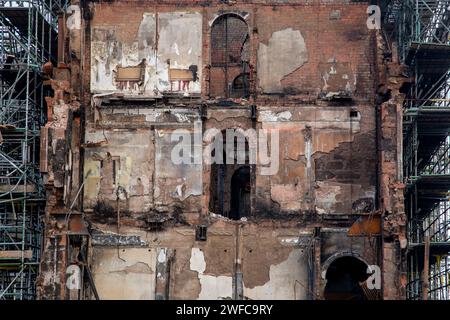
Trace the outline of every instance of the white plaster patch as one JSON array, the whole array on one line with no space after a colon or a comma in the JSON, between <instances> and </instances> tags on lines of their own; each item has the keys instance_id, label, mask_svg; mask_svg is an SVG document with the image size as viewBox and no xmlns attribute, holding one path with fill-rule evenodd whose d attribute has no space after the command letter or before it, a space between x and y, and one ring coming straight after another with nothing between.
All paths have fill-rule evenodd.
<instances>
[{"instance_id":1,"label":"white plaster patch","mask_svg":"<svg viewBox=\"0 0 450 320\"><path fill-rule=\"evenodd\" d=\"M279 239L281 244L286 245L297 245L299 242L299 237L282 237Z\"/></svg>"},{"instance_id":2,"label":"white plaster patch","mask_svg":"<svg viewBox=\"0 0 450 320\"><path fill-rule=\"evenodd\" d=\"M146 121L149 122L156 122L158 118L161 114L160 112L155 111L155 112L151 114L147 114L146 117Z\"/></svg>"},{"instance_id":3,"label":"white plaster patch","mask_svg":"<svg viewBox=\"0 0 450 320\"><path fill-rule=\"evenodd\" d=\"M326 183L317 181L318 188L316 191L316 209L319 214L323 214L327 213L331 211L333 206L336 202L336 197L341 191L341 186L335 185L330 185Z\"/></svg>"},{"instance_id":4,"label":"white plaster patch","mask_svg":"<svg viewBox=\"0 0 450 320\"><path fill-rule=\"evenodd\" d=\"M178 122L189 122L189 118L187 114L183 113L178 113L178 112L174 114L177 119Z\"/></svg>"},{"instance_id":5,"label":"white plaster patch","mask_svg":"<svg viewBox=\"0 0 450 320\"><path fill-rule=\"evenodd\" d=\"M257 65L259 85L264 92L271 93L282 92L282 87L281 80L286 76L304 65L308 60L308 54L304 38L299 30L295 30L288 28L272 33L267 45L261 42L258 49L258 58Z\"/></svg>"},{"instance_id":6,"label":"white plaster patch","mask_svg":"<svg viewBox=\"0 0 450 320\"><path fill-rule=\"evenodd\" d=\"M280 120L289 120L292 116L292 114L288 111L283 111L285 112L281 112L277 114L277 118Z\"/></svg>"},{"instance_id":7,"label":"white plaster patch","mask_svg":"<svg viewBox=\"0 0 450 320\"><path fill-rule=\"evenodd\" d=\"M228 298L232 298L232 277L226 276L219 276L217 277L209 275L199 275L199 278L201 287L201 291L198 298L200 300L221 299Z\"/></svg>"},{"instance_id":8,"label":"white plaster patch","mask_svg":"<svg viewBox=\"0 0 450 320\"><path fill-rule=\"evenodd\" d=\"M180 54L177 43L174 43L172 47L173 51L171 52L173 52L177 55L179 56Z\"/></svg>"},{"instance_id":9,"label":"white plaster patch","mask_svg":"<svg viewBox=\"0 0 450 320\"><path fill-rule=\"evenodd\" d=\"M91 88L92 92L121 92L132 95L158 96L162 92L179 91L177 83L171 85L169 77L169 67L186 70L192 66L196 67L198 79L202 79L202 15L197 12L172 12L168 13L161 13L156 17L154 13L144 13L139 25L138 32L125 41L118 40L114 33L114 27L106 25L101 27L97 26L93 27L93 34L100 35L93 38L91 45ZM125 82L115 83L114 72L119 67L136 66L145 60L144 82L138 84L134 82ZM185 94L201 92L201 84L199 80L190 82ZM170 60L170 66L166 62Z\"/></svg>"},{"instance_id":10,"label":"white plaster patch","mask_svg":"<svg viewBox=\"0 0 450 320\"><path fill-rule=\"evenodd\" d=\"M265 110L267 111L261 111L260 114L260 121L272 122L283 121L287 121L291 119L292 115L293 114L289 111L285 111L277 113L274 113L276 112Z\"/></svg>"},{"instance_id":11,"label":"white plaster patch","mask_svg":"<svg viewBox=\"0 0 450 320\"><path fill-rule=\"evenodd\" d=\"M179 185L177 185L176 188L176 192L177 196L181 198L183 196L183 192L182 187L183 189L183 184Z\"/></svg>"},{"instance_id":12,"label":"white plaster patch","mask_svg":"<svg viewBox=\"0 0 450 320\"><path fill-rule=\"evenodd\" d=\"M207 275L203 274L206 268L206 264L203 252L198 248L192 248L191 251L190 265L190 269L198 272L198 276L200 283L201 290L198 297L199 301L200 300L223 299L232 297L232 277L228 276L217 276Z\"/></svg>"},{"instance_id":13,"label":"white plaster patch","mask_svg":"<svg viewBox=\"0 0 450 320\"><path fill-rule=\"evenodd\" d=\"M311 168L311 162L312 148L312 144L311 140L306 140L305 143L305 155L307 162L306 168Z\"/></svg>"},{"instance_id":14,"label":"white plaster patch","mask_svg":"<svg viewBox=\"0 0 450 320\"><path fill-rule=\"evenodd\" d=\"M166 251L165 249L161 249L158 255L158 262L160 263L164 263L166 260Z\"/></svg>"},{"instance_id":15,"label":"white plaster patch","mask_svg":"<svg viewBox=\"0 0 450 320\"><path fill-rule=\"evenodd\" d=\"M205 261L203 252L198 248L193 248L191 249L190 268L191 270L196 271L201 274L205 271L206 267L206 263Z\"/></svg>"},{"instance_id":16,"label":"white plaster patch","mask_svg":"<svg viewBox=\"0 0 450 320\"><path fill-rule=\"evenodd\" d=\"M81 27L81 11L79 6L77 5L71 5L66 9L66 13L69 15L67 19L66 25L69 31L70 30L79 30Z\"/></svg>"},{"instance_id":17,"label":"white plaster patch","mask_svg":"<svg viewBox=\"0 0 450 320\"><path fill-rule=\"evenodd\" d=\"M301 249L293 249L286 260L278 264L270 266L269 277L270 280L261 286L257 286L253 288L249 288L245 286L245 277L244 280L244 296L250 299L258 300L265 299L269 300L273 299L298 300L306 299L307 273L307 261Z\"/></svg>"}]
</instances>

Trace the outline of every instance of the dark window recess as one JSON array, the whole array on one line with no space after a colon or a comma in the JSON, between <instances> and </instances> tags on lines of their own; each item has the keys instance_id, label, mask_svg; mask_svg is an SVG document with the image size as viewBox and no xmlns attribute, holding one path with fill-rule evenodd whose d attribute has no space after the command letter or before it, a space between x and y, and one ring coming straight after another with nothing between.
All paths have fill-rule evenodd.
<instances>
[{"instance_id":1,"label":"dark window recess","mask_svg":"<svg viewBox=\"0 0 450 320\"><path fill-rule=\"evenodd\" d=\"M243 166L235 171L232 177L231 182L231 195L230 212L229 217L236 220L249 215L250 205L250 166Z\"/></svg>"},{"instance_id":2,"label":"dark window recess","mask_svg":"<svg viewBox=\"0 0 450 320\"><path fill-rule=\"evenodd\" d=\"M214 97L231 98L247 97L249 92L248 88L249 60L249 39L248 26L242 18L233 14L226 14L216 19L212 26L211 33L211 64L210 87L210 95Z\"/></svg>"},{"instance_id":3,"label":"dark window recess","mask_svg":"<svg viewBox=\"0 0 450 320\"><path fill-rule=\"evenodd\" d=\"M120 162L120 158L115 156L113 157L108 153L105 159L101 160L100 165L100 174L102 179L100 181L100 191L105 195L110 195L114 194L114 192L116 185L116 177Z\"/></svg>"},{"instance_id":4,"label":"dark window recess","mask_svg":"<svg viewBox=\"0 0 450 320\"><path fill-rule=\"evenodd\" d=\"M235 78L232 83L230 94L230 97L234 98L245 97L248 95L248 86L249 88L248 78L247 74L241 74Z\"/></svg>"},{"instance_id":5,"label":"dark window recess","mask_svg":"<svg viewBox=\"0 0 450 320\"><path fill-rule=\"evenodd\" d=\"M251 172L249 162L249 147L248 140L243 136L239 134L235 138L234 144L233 157L230 156L229 162L226 163L227 155L224 149L223 154L223 164L211 164L210 187L210 194L209 211L222 215L231 219L237 220L250 215L251 201L250 203L251 191ZM245 163L237 163L243 161L237 157L237 152L244 152L245 156ZM238 143L238 139L246 142L242 146ZM225 141L226 133L223 131L223 141ZM213 150L212 157L215 155Z\"/></svg>"},{"instance_id":6,"label":"dark window recess","mask_svg":"<svg viewBox=\"0 0 450 320\"><path fill-rule=\"evenodd\" d=\"M150 231L155 232L164 230L163 229L163 222L157 221L148 221L147 226L147 230Z\"/></svg>"},{"instance_id":7,"label":"dark window recess","mask_svg":"<svg viewBox=\"0 0 450 320\"><path fill-rule=\"evenodd\" d=\"M200 225L196 227L196 241L206 241L207 239L207 226L203 225Z\"/></svg>"},{"instance_id":8,"label":"dark window recess","mask_svg":"<svg viewBox=\"0 0 450 320\"><path fill-rule=\"evenodd\" d=\"M350 117L353 118L357 118L359 116L359 112L355 110L351 110L350 113Z\"/></svg>"}]
</instances>

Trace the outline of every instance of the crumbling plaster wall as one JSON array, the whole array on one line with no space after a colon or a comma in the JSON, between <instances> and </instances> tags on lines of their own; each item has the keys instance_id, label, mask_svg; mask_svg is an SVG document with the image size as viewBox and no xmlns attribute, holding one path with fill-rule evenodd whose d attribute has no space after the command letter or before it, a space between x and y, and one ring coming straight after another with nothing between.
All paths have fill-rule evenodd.
<instances>
[{"instance_id":1,"label":"crumbling plaster wall","mask_svg":"<svg viewBox=\"0 0 450 320\"><path fill-rule=\"evenodd\" d=\"M358 96L361 100L371 98L373 85L370 75L371 69L371 36L366 24L367 15L365 12L368 5L355 3L344 5L340 4L320 5L313 3L309 5L291 6L258 6L254 12L254 34L258 40L257 49L258 64L257 66L258 92L273 93L300 94L316 96L320 95L325 98L340 95ZM275 69L281 62L283 66Z\"/></svg>"},{"instance_id":2,"label":"crumbling plaster wall","mask_svg":"<svg viewBox=\"0 0 450 320\"><path fill-rule=\"evenodd\" d=\"M251 92L320 95L326 98L337 96L355 96L367 100L372 94L370 59L370 48L371 37L366 26L366 6L359 4L324 5L297 3L290 6L260 6L241 3L231 6L215 2L206 7L197 7L188 1L185 6L181 0L177 8L161 5L156 7L131 0L134 10L129 10L126 3L116 1L111 3L92 3L90 58L90 83L92 92L119 92L152 96L165 92L208 93L210 83L214 86L214 74L210 74L210 28L215 19L221 14L231 13L241 17L248 25L250 33L250 79ZM142 63L145 58L145 80L119 84L114 80L117 66L125 67L136 66ZM170 60L170 68L187 70L194 65L198 78L183 89L183 84L178 91L178 81L170 85L168 60Z\"/></svg>"},{"instance_id":3,"label":"crumbling plaster wall","mask_svg":"<svg viewBox=\"0 0 450 320\"><path fill-rule=\"evenodd\" d=\"M126 94L143 94L147 96L158 95L163 92L176 91L182 91L186 93L200 93L200 81L193 78L184 90L178 90L178 80L171 81L169 69L188 70L195 66L198 79L201 79L202 66L201 62L202 52L202 15L198 12L155 12L149 7L136 6L131 10L116 5L94 4L92 11L93 17L91 21L91 92L122 92ZM144 72L143 79L134 81L123 81L117 77L119 68L131 67L140 66Z\"/></svg>"},{"instance_id":4,"label":"crumbling plaster wall","mask_svg":"<svg viewBox=\"0 0 450 320\"><path fill-rule=\"evenodd\" d=\"M169 247L174 251L170 262L166 261L170 283L167 289L167 299L235 299L237 257L239 257L243 280L238 285L242 287L243 299L305 299L307 294L307 260L309 249L307 245L311 233L307 230L299 231L298 227L288 226L275 230L273 225L259 226L253 223L246 223L240 226L241 230L237 232L237 224L227 222L225 218L213 217L209 221L207 241L195 241L195 231L187 226L181 226L158 232L147 232L139 228L122 227L121 234L138 236L141 244L136 247L136 241L122 242L120 248L94 241L92 268L97 289L101 299L120 299L125 298L154 299L158 280L157 266L161 250ZM103 233L105 237L114 238L117 234L112 226L94 223L93 227Z\"/></svg>"},{"instance_id":5,"label":"crumbling plaster wall","mask_svg":"<svg viewBox=\"0 0 450 320\"><path fill-rule=\"evenodd\" d=\"M201 176L202 168L201 164L174 164L171 159L172 151L179 141L172 140L172 133L178 128L192 133L194 121L198 121L199 116L197 112L184 109L118 108L102 108L98 110L99 120L97 121L98 127L87 130L84 171L87 177L84 192L84 211L93 213L93 219L99 219L104 222L117 223L117 210L123 213L122 223L146 226L149 220L164 221L175 212L197 212L201 211L202 181ZM109 187L101 189L108 176L108 172L103 164L109 156L116 162L109 170L116 180L109 182ZM124 194L117 194L120 190ZM149 213L153 218L149 218Z\"/></svg>"},{"instance_id":6,"label":"crumbling plaster wall","mask_svg":"<svg viewBox=\"0 0 450 320\"><path fill-rule=\"evenodd\" d=\"M132 131L121 129L109 130L88 135L89 141L106 141L107 145L102 148L86 148L84 168L85 176L87 176L84 191L84 209L92 209L100 202L113 206L117 199L117 188L125 188L126 196L128 200L127 207L123 208L136 212L143 212L148 211L151 202L149 197L153 190L153 181L152 177L154 170L152 163L154 152L152 140L152 133L147 129L142 129L138 131ZM115 166L108 168L104 163L108 156L108 152L115 161ZM114 177L110 181L105 181L110 173ZM110 172L106 172L109 168ZM109 186L105 185L109 182Z\"/></svg>"},{"instance_id":7,"label":"crumbling plaster wall","mask_svg":"<svg viewBox=\"0 0 450 320\"><path fill-rule=\"evenodd\" d=\"M407 219L404 206L403 160L402 158L403 144L402 132L403 124L403 104L405 96L401 89L405 83L415 81L407 76L407 67L398 62L397 43L388 44L392 49L390 58L386 58L384 54L387 50L388 45L380 32L378 32L376 46L379 84L378 91L378 104L380 120L380 150L379 157L380 179L381 208L382 212L382 251L383 283L384 287L383 298L389 300L404 299L406 295L407 274L406 269L406 254L407 248L406 229Z\"/></svg>"},{"instance_id":8,"label":"crumbling plaster wall","mask_svg":"<svg viewBox=\"0 0 450 320\"><path fill-rule=\"evenodd\" d=\"M272 176L256 176L256 193L262 195L257 204L257 211L263 215L268 212L276 214L314 211L320 214L346 214L370 212L375 208L376 170L376 161L374 113L368 106L356 107L323 107L303 106L278 108L262 107L258 114L262 129L280 129L279 159L280 168L277 174ZM359 208L361 202L367 202L367 207ZM267 202L269 193L271 202Z\"/></svg>"},{"instance_id":9,"label":"crumbling plaster wall","mask_svg":"<svg viewBox=\"0 0 450 320\"><path fill-rule=\"evenodd\" d=\"M132 298L153 299L158 281L157 265L160 260L167 265L169 284L166 290L167 299L228 299L235 298L236 278L237 260L242 274L242 281L238 285L242 286L243 299L306 299L309 295L308 279L309 273L308 258L311 253L312 229L300 228L288 223L277 227L272 223L261 225L249 222L240 225L228 222L225 218L210 217L206 242L195 240L195 231L186 225L159 232L146 232L141 229L124 227L120 233L139 238L121 241L121 247L105 246L105 242L98 242L94 238L93 261L93 272L96 285L101 299L127 299ZM348 238L345 229L324 229L321 260L329 263L337 257L348 255L356 256L367 264L377 263L375 238L356 237ZM93 227L97 230L101 229L104 236L111 239L118 236L113 227L94 223ZM160 252L169 246L174 251L169 263ZM320 271L320 276L324 277L326 269Z\"/></svg>"},{"instance_id":10,"label":"crumbling plaster wall","mask_svg":"<svg viewBox=\"0 0 450 320\"><path fill-rule=\"evenodd\" d=\"M99 296L103 300L154 300L155 296L155 283L156 279L155 270L157 257L155 249L139 248L94 247L93 253L92 270Z\"/></svg>"},{"instance_id":11,"label":"crumbling plaster wall","mask_svg":"<svg viewBox=\"0 0 450 320\"><path fill-rule=\"evenodd\" d=\"M212 6L194 8L191 1L186 1L186 6L153 6L139 1L91 3L93 16L86 37L93 39L87 43L85 61L91 73L85 72L85 103L84 174L91 173L86 182L83 201L86 219L93 231L123 238L120 242L98 243L94 240L91 258L95 281L100 295L111 299L132 297L150 299L162 296L173 299L264 298L307 299L309 274L307 258L314 226L326 225L321 220L324 215L366 213L372 210L375 197L375 169L373 161L376 151L374 107L366 102L373 97L373 77L370 73L371 45L365 26L366 6L359 4L344 5L258 6L243 4L231 6L211 2ZM91 104L91 93L112 91L130 94L155 95L170 88L165 60L187 59L182 66L198 65L199 83L190 85L191 92L206 94L209 80L206 70L209 63L208 22L225 12L233 12L244 17L251 32L251 64L257 67L257 58L277 35L293 35L295 52L289 59L301 53L302 61L293 61L293 67L270 80L262 72L256 92L264 92L264 82L281 95L256 97L257 119L252 123L249 104L244 101L240 107L215 106L209 109L203 127L232 128L280 128L280 171L272 177L256 175L253 201L255 220L234 222L208 213L208 166L184 166L176 170L167 162L170 145L165 138L176 128L191 128L193 121L200 119L199 103L180 103L177 108L152 101L138 106L129 101L109 106ZM144 56L147 62L145 89L139 86L117 88L112 80L114 64L137 65ZM117 183L108 200L112 210L94 210L101 197L101 160L109 158L119 160ZM345 228L341 228L338 248L325 244L325 255L332 251L354 251L361 255L375 256L376 248L364 249L365 237L348 239ZM194 34L201 28L201 49L197 45L190 51L183 39L191 39L191 33L176 43L182 59L173 44L182 20L180 12L189 12L193 27L185 30ZM195 227L198 223L208 225L207 241L195 241ZM166 280L158 279L158 270L161 263L167 266L169 288L165 292L162 288ZM178 216L171 218L174 224L152 231L152 222L166 221L175 211ZM174 251L173 259L159 262L157 253L166 248ZM343 93L351 93L352 103L339 101L323 102ZM235 279L238 270L242 271L241 296L236 296ZM125 193L116 200L118 184L124 188ZM348 226L353 220L344 218L339 224ZM162 21L159 38L153 31ZM297 99L300 93L309 95L307 100ZM117 282L107 280L111 273ZM352 110L358 112L356 116L349 117ZM257 79L255 69L251 79ZM291 48L283 39L282 45ZM351 172L350 167L360 164Z\"/></svg>"},{"instance_id":12,"label":"crumbling plaster wall","mask_svg":"<svg viewBox=\"0 0 450 320\"><path fill-rule=\"evenodd\" d=\"M175 129L161 129L156 131L156 146L157 144L155 167L155 180L156 184L155 197L155 205L163 206L170 202L173 198L181 202L190 201L189 197L193 197L198 201L203 192L203 180L201 179L202 163L182 164L175 164L172 159L172 154L175 144L178 144L178 141L173 142L172 135ZM198 144L193 146L194 150L202 146L200 138ZM193 149L188 140L186 143L189 149ZM193 155L188 158L193 161ZM190 141L195 144L193 137ZM197 211L200 211L197 204ZM193 133L191 128L192 136Z\"/></svg>"},{"instance_id":13,"label":"crumbling plaster wall","mask_svg":"<svg viewBox=\"0 0 450 320\"><path fill-rule=\"evenodd\" d=\"M219 299L235 297L234 289L236 249L236 224L244 224L242 243L243 296L252 299L305 299L308 295L307 288L308 278L307 255L310 248L302 246L298 239L301 233L311 237L312 230L293 222L289 227L260 224L267 218L283 220L283 213L300 217L309 212L327 215L361 213L355 203L369 197L371 205L362 207L361 212L373 211L375 192L374 143L374 114L367 106L338 108L310 106L277 108L259 107L255 125L250 119L251 113L247 108L224 109L216 107L208 109L204 122L204 129L249 128L255 126L267 129L280 128L280 169L276 175L267 177L256 173L255 193L264 199L256 198L256 209L251 223L235 222L212 215L198 215L208 205L208 165L173 167L169 154L174 144L167 138L175 127L192 130L193 122L199 119L199 112L173 109L112 108L104 106L100 109L98 125L109 124L109 130L92 130L87 137L93 143L106 140L108 144L85 149L85 173L90 169L95 173L87 181L85 193L85 212L98 198L99 166L98 155L110 154L120 159L121 180L131 198L137 187L131 182L146 179L143 198L136 198L138 207L122 202L120 233L128 235L138 234L145 243L141 252L145 257L147 248L169 248L175 251L174 261L170 268L170 299ZM324 240L327 245L322 257L338 252L357 252L369 261L376 261L376 247L370 247L364 237L349 239L344 228L343 232L338 240ZM149 232L148 218L161 205L170 208L170 203L179 205L184 219L175 219L174 229L170 227L157 232ZM117 232L116 211L111 211L111 219L105 219L99 211L86 216L96 230ZM317 166L323 157L335 157L337 162L342 164L342 168L327 168L333 175L322 174ZM200 223L208 225L208 238L206 242L196 242L194 226ZM180 182L188 184L182 189L182 195L196 189L195 202L189 203L178 195ZM339 171L356 162L361 165L354 168L352 173L345 182L338 175ZM104 259L93 250L93 263L115 264L110 258ZM267 199L278 204L277 209L261 207ZM109 290L105 280L98 280L99 291ZM165 191L164 199L156 189L157 184ZM151 288L155 283L141 278ZM171 213L169 209L159 211L167 216ZM118 250L129 250L123 242ZM123 129L132 124L136 127L132 130ZM121 298L119 292L108 298ZM351 147L353 143L358 143L353 154ZM352 110L359 110L356 117L351 115ZM334 198L326 203L324 195ZM129 276L127 272L119 274L125 278ZM133 290L132 282L127 290ZM131 264L140 262L131 259ZM318 172L323 176L318 180ZM360 136L366 139L359 142ZM107 279L100 276L95 279Z\"/></svg>"},{"instance_id":14,"label":"crumbling plaster wall","mask_svg":"<svg viewBox=\"0 0 450 320\"><path fill-rule=\"evenodd\" d=\"M258 109L258 118L255 126L270 130L279 129L279 169L273 176L261 175L258 167L256 173L255 194L264 197L256 205L256 213L265 216L287 213L292 214L311 211L320 214L336 214L369 213L375 209L376 167L376 156L373 112L367 107L316 107L312 106L275 108L265 106ZM102 146L86 147L84 173L89 174L84 191L84 209L93 209L100 202L107 201L111 207L116 208L117 191L120 186L125 190L126 200L121 206L123 211L145 213L154 209L163 212L171 208L170 204L179 206L183 212L200 212L209 204L209 166L205 164L174 164L171 159L172 151L178 141L172 141L171 134L177 128L183 128L192 132L194 123L200 116L197 111L183 112L178 110L148 109L115 109L112 113L105 107L100 113L102 119L110 124L109 129L93 130L86 137L91 143L104 142ZM220 131L230 128L246 130L253 127L249 111L245 109L225 110L220 108L208 110L203 130L214 128ZM114 185L107 195L102 192L102 161L109 155L117 159ZM140 127L133 130L124 129L128 122L135 125L139 123ZM207 145L208 141L203 141L203 146Z\"/></svg>"},{"instance_id":15,"label":"crumbling plaster wall","mask_svg":"<svg viewBox=\"0 0 450 320\"><path fill-rule=\"evenodd\" d=\"M258 73L259 85L265 93L274 93L282 91L282 87L281 80L287 75L303 66L308 60L308 53L305 42L299 30L293 30L289 28L279 31L273 32L268 44L260 43L258 50Z\"/></svg>"}]
</instances>

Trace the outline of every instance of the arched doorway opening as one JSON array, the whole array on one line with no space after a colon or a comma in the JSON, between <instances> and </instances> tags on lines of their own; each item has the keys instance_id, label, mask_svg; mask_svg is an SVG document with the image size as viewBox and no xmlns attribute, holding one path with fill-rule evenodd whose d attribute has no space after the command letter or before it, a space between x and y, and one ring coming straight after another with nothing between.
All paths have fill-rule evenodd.
<instances>
[{"instance_id":1,"label":"arched doorway opening","mask_svg":"<svg viewBox=\"0 0 450 320\"><path fill-rule=\"evenodd\" d=\"M211 165L210 178L210 184L209 211L222 215L231 219L238 220L246 216L250 215L251 207L251 171L249 161L249 145L248 140L243 134L238 131L234 131L234 139L231 150L227 149L233 153L227 154L226 148L222 149L223 154L222 159L224 163L214 163ZM221 132L223 141L225 141L227 129ZM217 150L213 150L212 155L214 157Z\"/></svg>"},{"instance_id":2,"label":"arched doorway opening","mask_svg":"<svg viewBox=\"0 0 450 320\"><path fill-rule=\"evenodd\" d=\"M250 207L250 167L247 165L236 170L233 175L231 181L231 193L230 212L229 217L236 220L249 215Z\"/></svg>"},{"instance_id":3,"label":"arched doorway opening","mask_svg":"<svg viewBox=\"0 0 450 320\"><path fill-rule=\"evenodd\" d=\"M367 264L358 258L350 256L346 256L335 259L329 266L326 273L326 280L327 280L324 292L324 296L325 300L365 300L367 299L361 284L370 276L367 273Z\"/></svg>"}]
</instances>

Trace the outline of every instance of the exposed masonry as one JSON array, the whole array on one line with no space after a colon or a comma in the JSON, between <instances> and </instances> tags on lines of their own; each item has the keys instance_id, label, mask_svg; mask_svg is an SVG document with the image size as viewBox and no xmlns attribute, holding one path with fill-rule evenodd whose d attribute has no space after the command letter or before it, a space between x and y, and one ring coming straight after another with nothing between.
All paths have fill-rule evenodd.
<instances>
[{"instance_id":1,"label":"exposed masonry","mask_svg":"<svg viewBox=\"0 0 450 320\"><path fill-rule=\"evenodd\" d=\"M259 84L263 92L268 93L277 93L282 92L282 87L281 80L287 75L293 72L305 64L308 60L308 52L303 38L299 30L294 30L288 28L273 33L267 45L260 42L258 52L258 74Z\"/></svg>"},{"instance_id":2,"label":"exposed masonry","mask_svg":"<svg viewBox=\"0 0 450 320\"><path fill-rule=\"evenodd\" d=\"M206 1L207 7L180 0L175 4L147 1L71 2L81 8L80 27L64 33L70 54L54 68L53 97L47 98L50 116L43 130L47 143L41 147L42 165L47 192L46 231L39 286L39 298L76 299L164 299L306 299L343 298L353 293L340 290L336 271L349 261L360 268L349 271L353 282L360 278L367 265L379 265L382 271L383 290L374 289L377 296L387 299L402 299L405 295L403 260L405 232L401 179L396 160L399 156L401 136L397 136L401 112L399 87L403 81L398 62L383 60L385 46L380 33L366 29L366 5L361 3L323 5L291 1L292 5L263 6L242 1L227 5L216 1ZM194 122L201 122L203 129L279 129L279 171L274 175L262 175L260 165L216 167L202 163L175 165L171 160L171 151L177 142L171 141L171 132L180 128L193 131ZM212 29L229 24L226 45L234 54L212 61L211 51L220 45L212 42ZM65 287L67 267L74 264L84 266L84 282L79 291ZM393 94L387 102L376 89L380 84L389 87ZM235 213L233 201L246 208ZM355 296L362 299L365 295L362 288Z\"/></svg>"}]
</instances>

